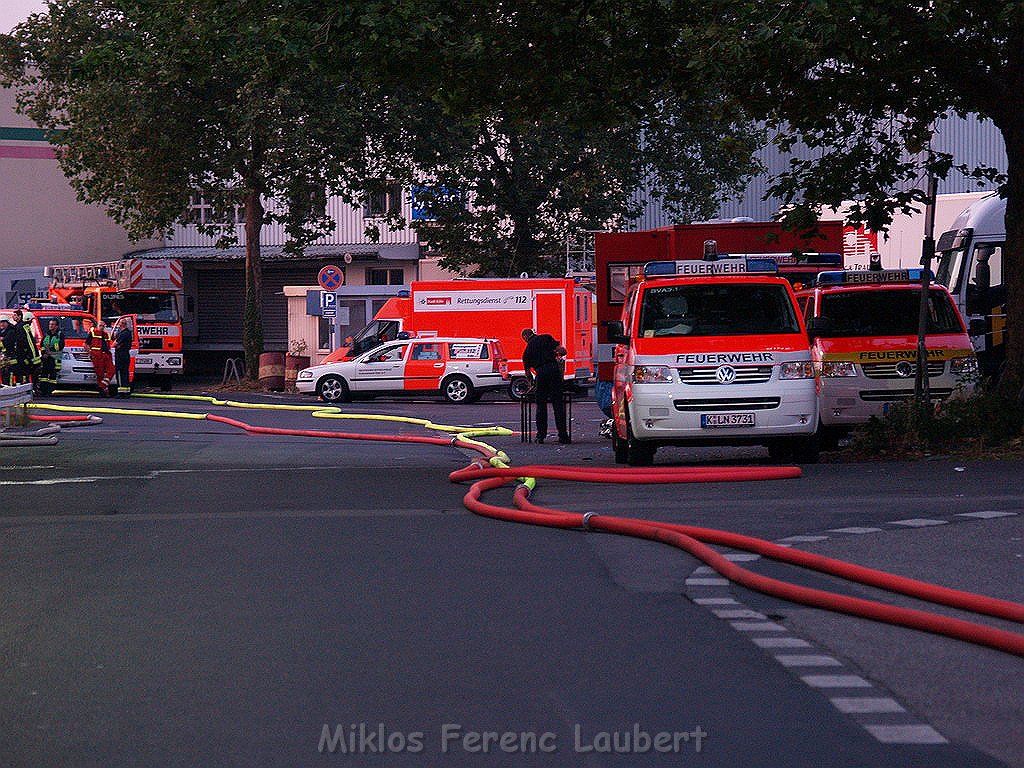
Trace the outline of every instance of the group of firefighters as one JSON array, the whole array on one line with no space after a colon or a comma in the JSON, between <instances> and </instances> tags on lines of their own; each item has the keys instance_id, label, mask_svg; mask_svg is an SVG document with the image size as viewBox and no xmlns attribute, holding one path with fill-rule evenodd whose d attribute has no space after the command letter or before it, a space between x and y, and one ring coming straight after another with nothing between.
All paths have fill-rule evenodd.
<instances>
[{"instance_id":1,"label":"group of firefighters","mask_svg":"<svg viewBox=\"0 0 1024 768\"><path fill-rule=\"evenodd\" d=\"M60 372L62 355L65 345L65 338L57 319L50 319L40 341L36 338L26 313L19 309L14 311L12 320L0 317L0 386L31 383L36 394L48 394L56 387ZM102 319L98 320L87 333L85 347L88 351L95 372L97 385L101 395L110 397L120 391L120 397L128 397L130 392L130 351L133 337L129 318L122 318L116 322L113 336L108 332ZM117 386L112 386L116 374Z\"/></svg>"}]
</instances>

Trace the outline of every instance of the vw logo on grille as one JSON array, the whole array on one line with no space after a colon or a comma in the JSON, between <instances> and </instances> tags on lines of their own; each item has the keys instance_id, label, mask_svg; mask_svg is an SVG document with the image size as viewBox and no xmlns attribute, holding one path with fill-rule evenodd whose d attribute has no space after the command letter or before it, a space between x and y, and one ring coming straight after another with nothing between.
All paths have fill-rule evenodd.
<instances>
[{"instance_id":1,"label":"vw logo on grille","mask_svg":"<svg viewBox=\"0 0 1024 768\"><path fill-rule=\"evenodd\" d=\"M905 378L908 378L914 375L914 366L910 363L906 361L901 361L896 365L895 370L898 376Z\"/></svg>"},{"instance_id":2,"label":"vw logo on grille","mask_svg":"<svg viewBox=\"0 0 1024 768\"><path fill-rule=\"evenodd\" d=\"M715 374L717 380L723 384L729 384L735 381L736 377L736 371L731 365L722 365L716 369Z\"/></svg>"}]
</instances>

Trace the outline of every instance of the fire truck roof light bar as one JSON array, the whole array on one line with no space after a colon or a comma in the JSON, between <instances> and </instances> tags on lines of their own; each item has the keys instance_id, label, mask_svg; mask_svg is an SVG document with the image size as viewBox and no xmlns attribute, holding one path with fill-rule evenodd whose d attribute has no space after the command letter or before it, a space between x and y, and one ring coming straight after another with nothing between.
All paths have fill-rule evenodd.
<instances>
[{"instance_id":1,"label":"fire truck roof light bar","mask_svg":"<svg viewBox=\"0 0 1024 768\"><path fill-rule=\"evenodd\" d=\"M696 260L658 261L645 263L644 272L645 278L673 276L701 276L743 274L776 274L779 268L775 259L762 257L756 258L729 258L712 261Z\"/></svg>"},{"instance_id":2,"label":"fire truck roof light bar","mask_svg":"<svg viewBox=\"0 0 1024 768\"><path fill-rule=\"evenodd\" d=\"M818 273L816 282L817 285L847 285L889 283L920 283L922 276L922 269L904 269L902 270L876 270L872 271L864 270L831 271Z\"/></svg>"}]
</instances>

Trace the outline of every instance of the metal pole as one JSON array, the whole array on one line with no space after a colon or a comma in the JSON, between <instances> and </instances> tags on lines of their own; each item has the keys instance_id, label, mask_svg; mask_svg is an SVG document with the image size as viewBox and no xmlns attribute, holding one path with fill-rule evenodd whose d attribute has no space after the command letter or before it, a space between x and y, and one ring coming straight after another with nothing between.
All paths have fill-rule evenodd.
<instances>
[{"instance_id":1,"label":"metal pole","mask_svg":"<svg viewBox=\"0 0 1024 768\"><path fill-rule=\"evenodd\" d=\"M928 371L928 358L926 340L930 310L930 290L932 262L935 252L934 228L937 181L933 174L929 173L927 183L924 231L921 265L922 265L917 354L917 371L915 383L915 397L919 402L930 403L930 385Z\"/></svg>"}]
</instances>

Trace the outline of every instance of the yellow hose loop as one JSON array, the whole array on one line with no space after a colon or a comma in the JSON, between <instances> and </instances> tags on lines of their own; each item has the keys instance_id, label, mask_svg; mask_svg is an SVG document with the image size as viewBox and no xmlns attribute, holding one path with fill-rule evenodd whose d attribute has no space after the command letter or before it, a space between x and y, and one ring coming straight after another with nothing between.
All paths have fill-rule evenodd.
<instances>
[{"instance_id":1,"label":"yellow hose loop","mask_svg":"<svg viewBox=\"0 0 1024 768\"><path fill-rule=\"evenodd\" d=\"M261 410L298 411L305 412L316 418L382 421L409 424L440 432L454 433L453 442L457 440L463 443L482 447L496 453L496 458L500 463L494 466L510 466L509 456L495 448L473 438L488 436L510 436L515 433L504 426L478 427L436 424L427 419L383 414L356 414L342 413L339 407L319 404L309 406L222 400L209 396L138 393L132 398L145 398L191 402L200 402L222 407ZM82 412L144 416L201 420L206 418L206 414L105 407L75 408L50 404L30 403L27 407L66 412Z\"/></svg>"}]
</instances>

